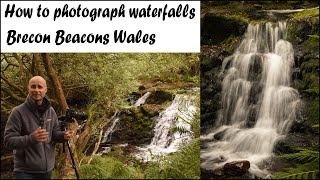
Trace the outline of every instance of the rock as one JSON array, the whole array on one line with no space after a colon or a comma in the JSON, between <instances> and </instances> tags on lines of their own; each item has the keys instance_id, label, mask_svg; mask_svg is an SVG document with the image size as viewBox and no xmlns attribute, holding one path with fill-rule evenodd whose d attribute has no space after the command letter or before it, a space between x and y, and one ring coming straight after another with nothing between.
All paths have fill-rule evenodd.
<instances>
[{"instance_id":1,"label":"rock","mask_svg":"<svg viewBox=\"0 0 320 180\"><path fill-rule=\"evenodd\" d=\"M308 137L308 135L301 133L289 133L285 138L281 139L277 142L276 143L273 150L275 154L284 154L297 152L291 147L308 147L312 145L313 144L311 140L312 138L313 137Z\"/></svg>"},{"instance_id":2,"label":"rock","mask_svg":"<svg viewBox=\"0 0 320 180\"><path fill-rule=\"evenodd\" d=\"M248 22L244 21L245 20L235 18L216 15L211 13L207 13L201 20L201 44L204 45L216 45L221 43L227 39L231 37L238 37L244 34L245 33Z\"/></svg>"},{"instance_id":3,"label":"rock","mask_svg":"<svg viewBox=\"0 0 320 180\"><path fill-rule=\"evenodd\" d=\"M157 90L151 93L151 94L146 101L145 104L161 104L167 101L172 101L174 99L174 95L168 92L160 90Z\"/></svg>"},{"instance_id":4,"label":"rock","mask_svg":"<svg viewBox=\"0 0 320 180\"><path fill-rule=\"evenodd\" d=\"M227 163L223 166L224 173L227 175L234 176L239 176L243 175L247 173L250 167L250 162L246 160L242 161L235 161Z\"/></svg>"},{"instance_id":5,"label":"rock","mask_svg":"<svg viewBox=\"0 0 320 180\"><path fill-rule=\"evenodd\" d=\"M215 134L214 137L216 140L221 140L223 137L226 131L227 130L222 130L224 131L221 131Z\"/></svg>"}]
</instances>

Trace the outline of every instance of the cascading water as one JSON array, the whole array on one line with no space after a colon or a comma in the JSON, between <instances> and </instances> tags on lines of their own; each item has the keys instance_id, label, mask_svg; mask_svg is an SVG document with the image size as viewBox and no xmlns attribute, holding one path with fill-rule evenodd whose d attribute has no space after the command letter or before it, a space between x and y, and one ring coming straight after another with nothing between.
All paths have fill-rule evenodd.
<instances>
[{"instance_id":1,"label":"cascading water","mask_svg":"<svg viewBox=\"0 0 320 180\"><path fill-rule=\"evenodd\" d=\"M233 55L224 60L221 74L227 69L226 75L223 80L221 108L214 127L208 134L201 136L201 140L205 141L205 148L201 149L201 167L205 169L212 170L220 168L227 162L239 160L249 160L251 167L248 171L261 177L265 177L268 173L267 171L259 168L259 163L272 156L273 148L276 141L288 133L291 124L295 118L296 107L299 103L299 96L298 91L290 87L290 83L291 69L294 63L293 48L290 42L286 41L287 31L285 20L280 22L260 24L249 24L245 36L240 45Z\"/></svg>"},{"instance_id":2,"label":"cascading water","mask_svg":"<svg viewBox=\"0 0 320 180\"><path fill-rule=\"evenodd\" d=\"M104 133L103 140L102 138L101 144L105 143L111 140L112 132L113 134L114 129L120 120L121 119L120 114L117 110L111 119L110 122L112 122L111 126L107 129L106 130ZM137 107L145 103L146 99L149 97L151 93L150 92L146 92L141 98L139 98L133 106L136 107ZM97 154L102 155L104 153L108 152L111 149L108 147L103 147L103 151L102 151Z\"/></svg>"},{"instance_id":3,"label":"cascading water","mask_svg":"<svg viewBox=\"0 0 320 180\"><path fill-rule=\"evenodd\" d=\"M150 92L146 92L148 93L145 93L142 97L138 99L134 105L136 107L137 107L145 103L146 99L152 94Z\"/></svg>"},{"instance_id":4,"label":"cascading water","mask_svg":"<svg viewBox=\"0 0 320 180\"><path fill-rule=\"evenodd\" d=\"M116 126L120 119L120 114L117 110L113 116L110 121L111 123L112 121L112 125L104 132L104 136L102 142L103 143L108 142L106 141L110 140L111 136L115 126ZM146 92L148 93L145 93L142 97L138 99L134 105L134 107L137 107L145 103L146 99L149 97L151 93L150 92Z\"/></svg>"},{"instance_id":5,"label":"cascading water","mask_svg":"<svg viewBox=\"0 0 320 180\"><path fill-rule=\"evenodd\" d=\"M145 161L149 161L152 160L151 155L165 155L169 153L177 151L178 147L183 143L187 142L191 139L190 135L186 134L181 134L178 132L173 133L175 134L170 134L170 128L174 127L174 126L186 129L187 131L191 131L190 123L185 123L191 121L196 110L195 103L195 97L186 95L176 95L171 105L166 109L160 113L154 130L155 132L154 136L150 144L146 147L139 147L140 152L136 154L136 157Z\"/></svg>"}]
</instances>

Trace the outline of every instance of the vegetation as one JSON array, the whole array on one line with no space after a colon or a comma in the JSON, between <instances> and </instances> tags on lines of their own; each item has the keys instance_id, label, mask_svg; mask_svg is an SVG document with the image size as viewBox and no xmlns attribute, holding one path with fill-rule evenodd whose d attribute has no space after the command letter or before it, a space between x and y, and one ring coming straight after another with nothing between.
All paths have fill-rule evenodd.
<instances>
[{"instance_id":1,"label":"vegetation","mask_svg":"<svg viewBox=\"0 0 320 180\"><path fill-rule=\"evenodd\" d=\"M80 130L78 128L77 137L71 142L77 166L80 170L81 178L143 178L143 171L138 168L140 166L138 162L130 157L126 158L126 154L117 154L115 150L106 157L96 157L95 154L102 136L103 128L110 120L115 111L129 105L128 98L132 92L139 92L139 87L144 86L148 88L157 88L157 86L164 84L170 84L170 88L174 88L186 84L193 86L198 86L199 80L199 63L198 54L193 54L187 53L183 54L155 53L137 53L133 54L129 53L116 54L112 53L79 53L75 54L71 53L40 54L36 53L1 53L1 129L3 130L10 110L24 101L27 94L27 86L29 78L35 75L41 75L48 81L48 96L57 112L58 115L63 114L67 106L86 111L89 115L84 127ZM72 168L69 155L62 152L62 145L59 145L57 149L56 166L53 174L54 178L69 178L74 177L74 172ZM5 149L1 142L1 156L6 156L11 157L12 152ZM76 130L79 123L70 123L67 128ZM139 121L144 122L144 118L140 114L136 114ZM8 160L12 162L12 158L0 158ZM108 164L107 169L101 168ZM136 131L141 129L135 127ZM130 134L134 135L137 134L133 132ZM57 89L57 84L61 87Z\"/></svg>"},{"instance_id":2,"label":"vegetation","mask_svg":"<svg viewBox=\"0 0 320 180\"><path fill-rule=\"evenodd\" d=\"M273 174L276 179L319 179L319 150L315 149L295 148L296 152L297 150L298 152L290 154L284 154L278 157L295 161L297 163L296 167L283 169L283 172L277 172Z\"/></svg>"},{"instance_id":3,"label":"vegetation","mask_svg":"<svg viewBox=\"0 0 320 180\"><path fill-rule=\"evenodd\" d=\"M299 20L311 17L318 17L319 15L319 8L314 8L316 9L310 9L295 13L296 14L289 15L295 20Z\"/></svg>"},{"instance_id":4,"label":"vegetation","mask_svg":"<svg viewBox=\"0 0 320 180\"><path fill-rule=\"evenodd\" d=\"M150 163L145 171L145 178L149 179L153 178L158 179L200 179L200 162L199 158L200 154L200 139L196 138L189 144L180 149L178 152L168 156L157 162Z\"/></svg>"}]
</instances>

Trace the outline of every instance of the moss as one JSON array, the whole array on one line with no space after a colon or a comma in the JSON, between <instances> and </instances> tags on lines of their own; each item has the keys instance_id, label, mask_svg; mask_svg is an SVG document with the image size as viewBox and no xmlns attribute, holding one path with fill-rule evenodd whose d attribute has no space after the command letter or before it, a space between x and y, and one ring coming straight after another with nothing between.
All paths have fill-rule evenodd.
<instances>
[{"instance_id":1,"label":"moss","mask_svg":"<svg viewBox=\"0 0 320 180\"><path fill-rule=\"evenodd\" d=\"M311 101L310 104L309 114L309 118L311 123L311 125L315 125L319 124L319 97L317 97Z\"/></svg>"},{"instance_id":2,"label":"moss","mask_svg":"<svg viewBox=\"0 0 320 180\"><path fill-rule=\"evenodd\" d=\"M318 72L319 68L319 61L315 59L307 61L306 61L302 63L301 68L303 84L303 89L307 91L305 92L317 92L316 89L319 89L319 76Z\"/></svg>"},{"instance_id":3,"label":"moss","mask_svg":"<svg viewBox=\"0 0 320 180\"><path fill-rule=\"evenodd\" d=\"M318 51L319 47L319 35L308 35L309 38L304 42L303 42L302 46L303 45L308 48L314 51Z\"/></svg>"},{"instance_id":4,"label":"moss","mask_svg":"<svg viewBox=\"0 0 320 180\"><path fill-rule=\"evenodd\" d=\"M317 9L312 9L306 10L299 12L295 13L289 16L291 17L295 20L299 20L311 17L318 17L319 15L319 8L315 8Z\"/></svg>"},{"instance_id":5,"label":"moss","mask_svg":"<svg viewBox=\"0 0 320 180\"><path fill-rule=\"evenodd\" d=\"M220 44L227 39L232 35L236 37L240 36L244 34L248 23L247 19L241 16L229 15L231 16L223 16L212 14L206 14L201 20L201 44L204 45L213 45Z\"/></svg>"},{"instance_id":6,"label":"moss","mask_svg":"<svg viewBox=\"0 0 320 180\"><path fill-rule=\"evenodd\" d=\"M174 95L169 92L160 90L157 90L153 92L152 93L146 101L147 104L161 104L167 101L169 101L173 100L174 96Z\"/></svg>"},{"instance_id":7,"label":"moss","mask_svg":"<svg viewBox=\"0 0 320 180\"><path fill-rule=\"evenodd\" d=\"M288 20L288 40L294 44L295 45L300 44L307 40L308 39L312 41L313 41L315 37L319 35L319 17L311 17L307 19L299 19L299 20L292 18Z\"/></svg>"},{"instance_id":8,"label":"moss","mask_svg":"<svg viewBox=\"0 0 320 180\"><path fill-rule=\"evenodd\" d=\"M159 113L156 108L153 107L147 104L143 104L145 105L139 106L141 107L141 111L145 114L146 114L151 117L157 116Z\"/></svg>"},{"instance_id":9,"label":"moss","mask_svg":"<svg viewBox=\"0 0 320 180\"><path fill-rule=\"evenodd\" d=\"M304 62L303 62L301 66L302 73L315 72L319 69L319 61L317 60L312 60Z\"/></svg>"},{"instance_id":10,"label":"moss","mask_svg":"<svg viewBox=\"0 0 320 180\"><path fill-rule=\"evenodd\" d=\"M224 17L226 17L226 19L231 20L240 21L244 22L249 23L249 19L247 17L239 15L229 15Z\"/></svg>"},{"instance_id":11,"label":"moss","mask_svg":"<svg viewBox=\"0 0 320 180\"><path fill-rule=\"evenodd\" d=\"M153 135L152 132L155 123L142 107L138 107L140 108L133 108L129 109L126 113L124 113L121 120L120 131L116 133L119 138L124 141L128 142L132 144L140 144L149 143Z\"/></svg>"}]
</instances>

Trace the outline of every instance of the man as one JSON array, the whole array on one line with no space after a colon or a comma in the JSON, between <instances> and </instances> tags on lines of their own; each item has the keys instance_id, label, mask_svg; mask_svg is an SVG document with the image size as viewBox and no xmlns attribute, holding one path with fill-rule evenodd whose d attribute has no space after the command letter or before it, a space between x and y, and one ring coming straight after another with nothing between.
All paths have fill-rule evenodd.
<instances>
[{"instance_id":1,"label":"man","mask_svg":"<svg viewBox=\"0 0 320 180\"><path fill-rule=\"evenodd\" d=\"M64 142L73 138L73 131L61 131L56 113L52 107L48 99L45 97L47 92L47 85L45 79L39 76L36 76L30 79L28 87L28 96L25 102L18 106L13 108L6 125L4 135L4 145L8 148L13 149L14 159L14 171L17 179L51 179L51 174L54 167L55 159L55 142Z\"/></svg>"}]
</instances>

